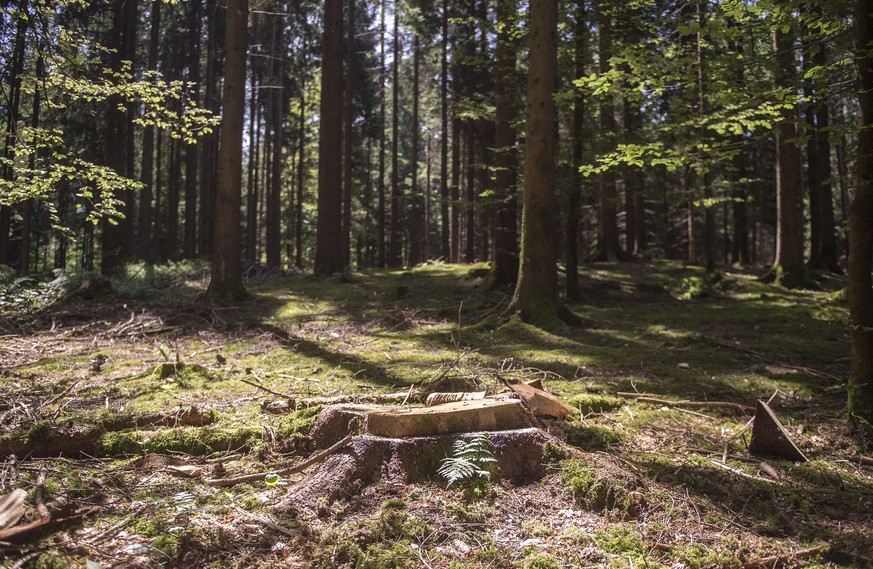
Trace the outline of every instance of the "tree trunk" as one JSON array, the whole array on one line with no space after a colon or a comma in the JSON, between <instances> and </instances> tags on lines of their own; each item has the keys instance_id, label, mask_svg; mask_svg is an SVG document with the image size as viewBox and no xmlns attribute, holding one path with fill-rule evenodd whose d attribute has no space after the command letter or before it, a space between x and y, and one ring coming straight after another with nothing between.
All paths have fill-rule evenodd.
<instances>
[{"instance_id":1,"label":"tree trunk","mask_svg":"<svg viewBox=\"0 0 873 569\"><path fill-rule=\"evenodd\" d=\"M517 0L498 0L496 9L498 26L496 65L496 97L495 152L496 182L494 197L496 208L496 221L494 231L494 258L491 268L493 286L503 286L514 284L518 278L517 194L517 162L515 123L518 116L515 91L516 79L516 63L518 47L515 37L517 22Z\"/></svg>"},{"instance_id":2,"label":"tree trunk","mask_svg":"<svg viewBox=\"0 0 873 569\"><path fill-rule=\"evenodd\" d=\"M414 33L413 44L413 89L412 138L412 154L410 158L411 172L411 182L410 201L411 205L409 235L410 242L408 266L413 267L421 262L421 244L423 229L423 222L422 199L418 178L419 146L420 142L419 121L419 95L420 55L420 41L417 33Z\"/></svg>"},{"instance_id":3,"label":"tree trunk","mask_svg":"<svg viewBox=\"0 0 873 569\"><path fill-rule=\"evenodd\" d=\"M303 208L304 194L304 186L306 166L305 156L306 136L306 104L305 85L300 86L300 110L298 128L298 148L297 191L295 225L296 234L295 239L296 250L295 255L295 266L300 270L303 266L303 232L304 212ZM304 30L302 45L302 68L306 68L306 35Z\"/></svg>"},{"instance_id":4,"label":"tree trunk","mask_svg":"<svg viewBox=\"0 0 873 569\"><path fill-rule=\"evenodd\" d=\"M260 108L258 104L258 75L253 52L250 68L250 81L249 144L249 159L247 177L246 206L246 222L245 257L246 265L250 267L257 264L257 234L258 172L260 167L259 160L261 141L260 116ZM252 17L252 28L257 30L259 14L255 13Z\"/></svg>"},{"instance_id":5,"label":"tree trunk","mask_svg":"<svg viewBox=\"0 0 873 569\"><path fill-rule=\"evenodd\" d=\"M101 256L101 271L106 274L119 270L123 264L132 258L133 244L133 194L129 191L120 196L121 202L119 210L123 217L112 222L106 221L102 224ZM108 101L106 147L115 150L107 154L107 165L120 175L130 177L132 173L132 140L133 136L132 105L126 105L117 97L113 97ZM135 44L137 5L136 0L115 0L113 10L113 25L110 35L110 44L116 51L111 55L110 67L114 70L120 70L122 61L133 61L135 54ZM124 110L118 106L124 105Z\"/></svg>"},{"instance_id":6,"label":"tree trunk","mask_svg":"<svg viewBox=\"0 0 873 569\"><path fill-rule=\"evenodd\" d=\"M217 148L221 127L220 125L215 132L204 135L202 141L201 160L199 225L200 237L199 249L202 255L207 256L213 252L213 236L215 232L215 226L217 155ZM216 85L220 84L222 44L217 29L218 18L216 0L206 0L206 19L207 35L204 99L204 106L218 116L219 112L218 90Z\"/></svg>"},{"instance_id":7,"label":"tree trunk","mask_svg":"<svg viewBox=\"0 0 873 569\"><path fill-rule=\"evenodd\" d=\"M568 200L567 222L565 230L566 234L566 253L565 258L566 276L565 289L567 298L579 298L579 279L578 268L579 258L578 247L579 217L580 213L583 178L579 170L582 164L584 144L585 96L582 90L576 90L573 102L572 131L572 159L571 166L573 170ZM578 2L576 6L574 36L574 68L576 77L584 77L588 32L584 2Z\"/></svg>"},{"instance_id":8,"label":"tree trunk","mask_svg":"<svg viewBox=\"0 0 873 569\"><path fill-rule=\"evenodd\" d=\"M138 227L138 257L149 262L153 260L154 250L153 240L154 236L153 223L154 211L152 205L153 198L154 172L155 127L146 124L143 131L142 146L141 179L143 186L140 196ZM154 72L157 68L158 52L160 46L161 10L162 0L153 0L151 7L151 18L149 48L147 59L147 69Z\"/></svg>"},{"instance_id":9,"label":"tree trunk","mask_svg":"<svg viewBox=\"0 0 873 569\"><path fill-rule=\"evenodd\" d=\"M614 261L625 255L621 254L617 221L617 211L618 199L615 173L610 169L599 175L599 197L598 218L599 232L597 260ZM607 13L606 0L600 0L598 8L600 73L608 73L610 69L610 59L612 55L612 16ZM600 96L600 143L601 153L613 150L616 128L616 122L614 114L614 96L610 92Z\"/></svg>"},{"instance_id":10,"label":"tree trunk","mask_svg":"<svg viewBox=\"0 0 873 569\"><path fill-rule=\"evenodd\" d=\"M555 113L554 92L557 61L557 3L552 0L530 0L530 44L526 115L525 162L525 177L519 277L510 309L518 312L523 321L547 324L559 318L567 322L574 322L574 317L559 299L555 247L555 148L554 125Z\"/></svg>"},{"instance_id":11,"label":"tree trunk","mask_svg":"<svg viewBox=\"0 0 873 569\"><path fill-rule=\"evenodd\" d=\"M701 178L704 201L704 234L705 270L707 274L715 273L716 265L716 231L715 206L711 201L713 197L712 182L712 163L711 158L707 157L704 164L704 168ZM702 0L697 2L697 16L698 30L696 39L698 72L699 119L702 125L708 112L705 85L707 80L706 73L706 65L703 49L703 35L705 23L705 8ZM699 133L701 143L706 143L708 139L705 126L701 126Z\"/></svg>"},{"instance_id":12,"label":"tree trunk","mask_svg":"<svg viewBox=\"0 0 873 569\"><path fill-rule=\"evenodd\" d=\"M378 226L377 245L378 253L377 266L384 269L387 263L386 244L386 195L385 178L386 122L386 57L385 34L386 30L385 17L385 4L387 0L380 0L380 74L379 78L380 106L379 122L380 126L379 135L379 162L378 185L378 203L377 220Z\"/></svg>"},{"instance_id":13,"label":"tree trunk","mask_svg":"<svg viewBox=\"0 0 873 569\"><path fill-rule=\"evenodd\" d=\"M348 0L347 31L345 61L343 116L344 120L343 189L342 239L341 243L344 267L350 265L351 214L353 175L353 127L355 116L353 105L353 96L354 88L353 77L355 30L355 0Z\"/></svg>"},{"instance_id":14,"label":"tree trunk","mask_svg":"<svg viewBox=\"0 0 873 569\"><path fill-rule=\"evenodd\" d=\"M452 124L452 163L451 186L451 255L450 262L455 263L460 262L460 246L461 242L460 221L461 214L460 193L461 156L460 121L459 117L453 117ZM458 91L454 90L454 96L458 96ZM459 76L455 72L454 77Z\"/></svg>"},{"instance_id":15,"label":"tree trunk","mask_svg":"<svg viewBox=\"0 0 873 569\"><path fill-rule=\"evenodd\" d=\"M807 136L808 184L809 182L811 229L811 267L841 274L838 259L835 219L831 181L831 170L829 132L830 123L827 81L814 77L808 80L806 85L808 104L806 108ZM827 43L821 42L806 48L804 52L804 66L823 67L828 63ZM809 8L812 20L822 21L823 17L822 5L815 1Z\"/></svg>"},{"instance_id":16,"label":"tree trunk","mask_svg":"<svg viewBox=\"0 0 873 569\"><path fill-rule=\"evenodd\" d=\"M848 412L850 422L873 435L873 281L871 275L873 256L873 53L870 48L873 43L873 0L855 0L856 63L859 77L859 99L861 120L858 144L857 166L858 184L851 210L848 294L852 324L851 331L852 356L848 388Z\"/></svg>"},{"instance_id":17,"label":"tree trunk","mask_svg":"<svg viewBox=\"0 0 873 569\"><path fill-rule=\"evenodd\" d=\"M803 286L806 281L803 253L803 222L800 154L794 140L797 136L794 108L782 111L782 121L778 127L776 139L777 147L776 159L777 213L776 259L770 275L774 281L790 288ZM776 60L776 77L778 86L792 88L794 75L793 34L784 32L778 25L773 33L774 49Z\"/></svg>"},{"instance_id":18,"label":"tree trunk","mask_svg":"<svg viewBox=\"0 0 873 569\"><path fill-rule=\"evenodd\" d=\"M285 44L284 37L284 23L282 17L274 16L272 58L272 88L270 92L270 106L271 112L269 119L271 123L272 141L272 151L270 183L267 194L266 207L266 263L268 268L275 269L281 267L281 209L283 128L283 124L284 60L283 52Z\"/></svg>"},{"instance_id":19,"label":"tree trunk","mask_svg":"<svg viewBox=\"0 0 873 569\"><path fill-rule=\"evenodd\" d=\"M451 227L449 213L449 204L450 200L448 170L448 143L449 137L448 114L449 103L448 96L448 61L449 29L449 0L443 0L442 9L442 39L441 62L441 83L440 90L442 102L441 107L441 133L440 192L441 199L440 203L441 221L441 255L443 259L449 260L451 256L450 243L450 235Z\"/></svg>"},{"instance_id":20,"label":"tree trunk","mask_svg":"<svg viewBox=\"0 0 873 569\"><path fill-rule=\"evenodd\" d=\"M400 220L400 208L401 192L399 184L399 69L400 58L399 39L399 9L400 3L395 0L392 74L392 130L391 163L392 167L391 180L389 249L387 265L391 267L397 267L401 265Z\"/></svg>"},{"instance_id":21,"label":"tree trunk","mask_svg":"<svg viewBox=\"0 0 873 569\"><path fill-rule=\"evenodd\" d=\"M246 66L248 0L227 0L226 45L226 54L221 137L220 136L218 182L215 209L215 232L213 240L212 273L207 295L212 302L229 302L241 299L247 296L242 280L240 238L240 215L242 164L242 137L244 121Z\"/></svg>"},{"instance_id":22,"label":"tree trunk","mask_svg":"<svg viewBox=\"0 0 873 569\"><path fill-rule=\"evenodd\" d=\"M183 247L184 257L190 259L197 255L197 223L198 219L197 210L197 195L198 187L197 182L199 145L189 143L186 147L185 186L185 225ZM201 0L194 0L189 3L189 44L188 79L193 85L190 96L194 104L199 104L200 74L200 24L201 16L200 12Z\"/></svg>"},{"instance_id":23,"label":"tree trunk","mask_svg":"<svg viewBox=\"0 0 873 569\"><path fill-rule=\"evenodd\" d=\"M326 276L343 270L342 218L342 171L341 167L342 145L342 107L343 103L342 80L342 37L343 33L342 0L325 0L320 117L318 201L315 273Z\"/></svg>"}]
</instances>

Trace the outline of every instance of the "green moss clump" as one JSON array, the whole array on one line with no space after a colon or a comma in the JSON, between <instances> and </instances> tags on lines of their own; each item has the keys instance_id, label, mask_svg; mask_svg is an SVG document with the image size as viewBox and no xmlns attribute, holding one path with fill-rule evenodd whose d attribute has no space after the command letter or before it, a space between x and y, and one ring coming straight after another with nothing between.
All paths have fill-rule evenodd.
<instances>
[{"instance_id":1,"label":"green moss clump","mask_svg":"<svg viewBox=\"0 0 873 569\"><path fill-rule=\"evenodd\" d=\"M213 380L212 376L208 370L202 366L195 364L189 364L177 362L162 362L155 367L152 374L156 379L165 380L173 378L182 386L190 386L196 384L202 385Z\"/></svg>"},{"instance_id":2,"label":"green moss clump","mask_svg":"<svg viewBox=\"0 0 873 569\"><path fill-rule=\"evenodd\" d=\"M625 403L620 398L606 395L591 393L584 393L573 397L569 401L569 405L578 409L585 415L593 413L604 413L618 409Z\"/></svg>"},{"instance_id":3,"label":"green moss clump","mask_svg":"<svg viewBox=\"0 0 873 569\"><path fill-rule=\"evenodd\" d=\"M261 437L260 429L250 427L244 428L225 428L203 427L201 428L181 428L150 432L134 431L112 432L102 435L97 443L98 453L103 456L110 456L122 454L157 453L177 451L195 455L206 455L213 452L246 449L251 449Z\"/></svg>"},{"instance_id":4,"label":"green moss clump","mask_svg":"<svg viewBox=\"0 0 873 569\"><path fill-rule=\"evenodd\" d=\"M621 443L623 440L622 436L611 429L594 425L584 426L580 424L573 424L568 428L567 435L567 442L573 445L589 451L601 450L612 445Z\"/></svg>"},{"instance_id":5,"label":"green moss clump","mask_svg":"<svg viewBox=\"0 0 873 569\"><path fill-rule=\"evenodd\" d=\"M281 439L299 436L308 436L312 429L323 406L314 406L298 410L280 419L275 429L277 438Z\"/></svg>"},{"instance_id":6,"label":"green moss clump","mask_svg":"<svg viewBox=\"0 0 873 569\"><path fill-rule=\"evenodd\" d=\"M524 569L558 569L564 566L558 559L551 555L546 553L532 553L523 560L521 567Z\"/></svg>"}]
</instances>

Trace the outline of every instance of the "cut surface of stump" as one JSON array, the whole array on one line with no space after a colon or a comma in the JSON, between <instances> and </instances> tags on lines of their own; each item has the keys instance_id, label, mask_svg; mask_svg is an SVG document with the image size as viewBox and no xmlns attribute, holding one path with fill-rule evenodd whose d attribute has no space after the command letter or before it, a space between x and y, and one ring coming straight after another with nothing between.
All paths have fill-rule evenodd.
<instances>
[{"instance_id":1,"label":"cut surface of stump","mask_svg":"<svg viewBox=\"0 0 873 569\"><path fill-rule=\"evenodd\" d=\"M367 405L339 405L326 407L320 413L311 433L317 448L324 448L340 440L349 433L349 423L358 418L364 426L363 432L382 437L408 437L437 435L457 433L519 429L531 426L528 414L519 400L480 399L454 402L428 407L410 407Z\"/></svg>"},{"instance_id":2,"label":"cut surface of stump","mask_svg":"<svg viewBox=\"0 0 873 569\"><path fill-rule=\"evenodd\" d=\"M436 435L455 433L517 429L530 426L529 421L519 401L499 401L491 399L452 402L432 407L404 407L379 409L368 413L367 430L371 434L386 437L406 437Z\"/></svg>"}]
</instances>

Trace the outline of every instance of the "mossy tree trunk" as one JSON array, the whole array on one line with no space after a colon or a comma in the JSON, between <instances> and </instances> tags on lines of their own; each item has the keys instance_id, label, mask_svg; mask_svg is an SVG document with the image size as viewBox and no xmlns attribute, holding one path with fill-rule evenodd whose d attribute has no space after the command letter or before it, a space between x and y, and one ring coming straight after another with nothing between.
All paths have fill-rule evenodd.
<instances>
[{"instance_id":1,"label":"mossy tree trunk","mask_svg":"<svg viewBox=\"0 0 873 569\"><path fill-rule=\"evenodd\" d=\"M240 234L240 213L242 170L242 140L244 117L246 70L248 0L228 0L227 4L225 77L223 91L222 125L220 139L218 181L215 208L215 229L212 253L213 268L207 295L212 302L231 302L245 298L247 294L242 280Z\"/></svg>"},{"instance_id":2,"label":"mossy tree trunk","mask_svg":"<svg viewBox=\"0 0 873 569\"><path fill-rule=\"evenodd\" d=\"M848 389L848 411L851 422L873 434L873 282L870 277L873 266L873 0L855 0L855 17L857 52L856 61L859 73L859 96L861 116L861 129L859 135L857 163L858 184L850 215L850 246L848 291L852 328L851 333L852 347L851 368Z\"/></svg>"},{"instance_id":3,"label":"mossy tree trunk","mask_svg":"<svg viewBox=\"0 0 873 569\"><path fill-rule=\"evenodd\" d=\"M527 322L545 322L559 318L569 323L574 317L559 299L558 292L555 240L555 149L554 124L555 112L554 93L557 58L557 4L552 0L532 0L530 4L530 46L527 94L525 155L525 183L524 187L520 267L517 284L511 307Z\"/></svg>"}]
</instances>

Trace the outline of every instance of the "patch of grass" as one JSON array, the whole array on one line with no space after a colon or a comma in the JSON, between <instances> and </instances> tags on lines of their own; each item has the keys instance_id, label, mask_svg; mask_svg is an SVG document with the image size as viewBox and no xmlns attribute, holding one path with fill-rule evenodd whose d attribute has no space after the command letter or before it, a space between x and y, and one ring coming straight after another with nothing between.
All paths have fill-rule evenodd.
<instances>
[{"instance_id":1,"label":"patch of grass","mask_svg":"<svg viewBox=\"0 0 873 569\"><path fill-rule=\"evenodd\" d=\"M571 397L567 402L570 406L580 410L583 415L595 413L605 413L620 408L626 401L618 397L596 393L583 393Z\"/></svg>"}]
</instances>

